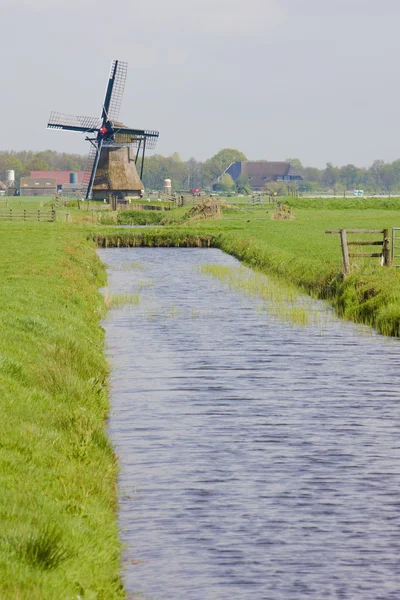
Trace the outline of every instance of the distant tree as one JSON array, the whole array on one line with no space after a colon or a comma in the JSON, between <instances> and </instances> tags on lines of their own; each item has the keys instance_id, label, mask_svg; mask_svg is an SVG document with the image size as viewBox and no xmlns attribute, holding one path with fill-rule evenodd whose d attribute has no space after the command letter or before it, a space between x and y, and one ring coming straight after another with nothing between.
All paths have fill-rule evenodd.
<instances>
[{"instance_id":1,"label":"distant tree","mask_svg":"<svg viewBox=\"0 0 400 600\"><path fill-rule=\"evenodd\" d=\"M24 168L23 164L21 160L12 156L6 158L4 165L4 170L2 170L2 176L5 180L5 170L14 170L15 174L15 180L17 185L19 185L20 179L24 174Z\"/></svg>"},{"instance_id":2,"label":"distant tree","mask_svg":"<svg viewBox=\"0 0 400 600\"><path fill-rule=\"evenodd\" d=\"M381 160L375 160L371 166L369 170L371 179L373 186L376 191L380 190L383 187L381 175L382 175L382 169L385 163Z\"/></svg>"},{"instance_id":3,"label":"distant tree","mask_svg":"<svg viewBox=\"0 0 400 600\"><path fill-rule=\"evenodd\" d=\"M224 173L218 182L214 184L213 189L216 191L231 192L235 187L235 183L232 178L228 173Z\"/></svg>"},{"instance_id":4,"label":"distant tree","mask_svg":"<svg viewBox=\"0 0 400 600\"><path fill-rule=\"evenodd\" d=\"M164 179L170 177L170 167L166 158L161 155L156 154L145 158L145 164L143 182L146 188L157 190L162 190ZM141 167L141 161L139 161L137 167L139 174Z\"/></svg>"},{"instance_id":5,"label":"distant tree","mask_svg":"<svg viewBox=\"0 0 400 600\"><path fill-rule=\"evenodd\" d=\"M339 180L339 169L328 162L322 176L322 180L325 185L330 188L332 188L335 190L337 184Z\"/></svg>"},{"instance_id":6,"label":"distant tree","mask_svg":"<svg viewBox=\"0 0 400 600\"><path fill-rule=\"evenodd\" d=\"M187 189L190 190L196 188L203 188L202 176L201 163L196 160L196 159L192 157L186 162L187 176Z\"/></svg>"},{"instance_id":7,"label":"distant tree","mask_svg":"<svg viewBox=\"0 0 400 600\"><path fill-rule=\"evenodd\" d=\"M303 181L299 183L297 188L300 193L308 193L318 191L316 190L320 187L319 186L317 182Z\"/></svg>"},{"instance_id":8,"label":"distant tree","mask_svg":"<svg viewBox=\"0 0 400 600\"><path fill-rule=\"evenodd\" d=\"M399 185L400 183L400 159L396 159L392 164L393 172L395 176L396 180L396 185Z\"/></svg>"},{"instance_id":9,"label":"distant tree","mask_svg":"<svg viewBox=\"0 0 400 600\"><path fill-rule=\"evenodd\" d=\"M313 167L305 167L303 170L303 177L306 181L315 182L321 182L323 178L324 171L321 171L320 169Z\"/></svg>"},{"instance_id":10,"label":"distant tree","mask_svg":"<svg viewBox=\"0 0 400 600\"><path fill-rule=\"evenodd\" d=\"M33 157L27 162L25 166L25 170L29 173L32 171L49 171L50 169L49 165L43 158L39 157Z\"/></svg>"},{"instance_id":11,"label":"distant tree","mask_svg":"<svg viewBox=\"0 0 400 600\"><path fill-rule=\"evenodd\" d=\"M234 162L246 161L247 159L243 153L236 149L229 149L226 148L221 150L215 155L210 159L213 161L224 171L226 169Z\"/></svg>"},{"instance_id":12,"label":"distant tree","mask_svg":"<svg viewBox=\"0 0 400 600\"><path fill-rule=\"evenodd\" d=\"M187 174L188 172L186 163L182 161L179 153L175 152L170 156L166 158L166 162L168 167L169 173L168 177L172 179L172 186L174 190L182 190L187 189Z\"/></svg>"},{"instance_id":13,"label":"distant tree","mask_svg":"<svg viewBox=\"0 0 400 600\"><path fill-rule=\"evenodd\" d=\"M236 181L236 189L237 193L247 195L251 194L252 190L252 187L250 181L248 177L243 175L240 175Z\"/></svg>"},{"instance_id":14,"label":"distant tree","mask_svg":"<svg viewBox=\"0 0 400 600\"><path fill-rule=\"evenodd\" d=\"M291 163L291 165L295 168L299 175L303 176L304 172L304 168L300 159L296 158L287 158L286 161Z\"/></svg>"},{"instance_id":15,"label":"distant tree","mask_svg":"<svg viewBox=\"0 0 400 600\"><path fill-rule=\"evenodd\" d=\"M388 192L390 196L392 190L396 182L396 175L392 165L390 164L385 164L381 170L381 179L384 189Z\"/></svg>"},{"instance_id":16,"label":"distant tree","mask_svg":"<svg viewBox=\"0 0 400 600\"><path fill-rule=\"evenodd\" d=\"M236 149L221 149L216 155L204 162L202 168L205 179L209 186L214 181L234 162L238 162L247 160L246 156L243 153Z\"/></svg>"},{"instance_id":17,"label":"distant tree","mask_svg":"<svg viewBox=\"0 0 400 600\"><path fill-rule=\"evenodd\" d=\"M359 179L359 173L357 168L353 164L349 164L340 168L339 172L340 180L345 188L346 189L350 189L356 187L358 183Z\"/></svg>"}]
</instances>

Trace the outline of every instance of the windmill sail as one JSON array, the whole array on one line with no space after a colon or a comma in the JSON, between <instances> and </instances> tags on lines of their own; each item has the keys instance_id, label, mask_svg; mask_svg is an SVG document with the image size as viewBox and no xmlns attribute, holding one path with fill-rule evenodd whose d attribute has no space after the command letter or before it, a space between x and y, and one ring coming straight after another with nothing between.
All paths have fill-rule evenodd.
<instances>
[{"instance_id":1,"label":"windmill sail","mask_svg":"<svg viewBox=\"0 0 400 600\"><path fill-rule=\"evenodd\" d=\"M56 112L51 112L47 128L52 129L58 129L85 132L97 132L101 124L101 119L97 118L65 114Z\"/></svg>"},{"instance_id":2,"label":"windmill sail","mask_svg":"<svg viewBox=\"0 0 400 600\"><path fill-rule=\"evenodd\" d=\"M87 198L89 197L91 190L89 186L94 175L93 171L95 164L96 160L96 156L98 151L97 147L91 145L89 153L85 167L85 172L82 180L81 189L82 194Z\"/></svg>"},{"instance_id":3,"label":"windmill sail","mask_svg":"<svg viewBox=\"0 0 400 600\"><path fill-rule=\"evenodd\" d=\"M115 128L114 144L120 146L125 145L129 145L138 146L142 141L146 139L146 144L148 149L151 149L155 147L159 136L159 132L155 131L148 130L132 129L124 127L119 128Z\"/></svg>"},{"instance_id":4,"label":"windmill sail","mask_svg":"<svg viewBox=\"0 0 400 600\"><path fill-rule=\"evenodd\" d=\"M108 121L118 120L127 74L127 63L116 60L112 62L103 110L103 119L104 115Z\"/></svg>"}]
</instances>

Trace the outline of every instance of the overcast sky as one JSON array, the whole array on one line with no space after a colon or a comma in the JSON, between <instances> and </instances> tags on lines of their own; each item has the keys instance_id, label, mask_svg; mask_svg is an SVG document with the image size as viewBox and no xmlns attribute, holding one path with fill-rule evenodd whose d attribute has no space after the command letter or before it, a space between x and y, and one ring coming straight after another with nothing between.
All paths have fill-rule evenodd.
<instances>
[{"instance_id":1,"label":"overcast sky","mask_svg":"<svg viewBox=\"0 0 400 600\"><path fill-rule=\"evenodd\" d=\"M128 78L120 115L121 121L132 127L157 129L161 132L156 152L168 154L178 151L185 160L192 156L202 161L224 147L238 148L251 159L279 160L298 156L304 164L322 167L329 161L339 165L349 163L367 167L376 158L391 161L400 157L400 79L399 66L400 44L400 0L167 0L0 0L2 67L0 102L2 117L0 150L43 149L83 153L89 150L82 134L46 130L50 110L99 117L112 58L128 61Z\"/></svg>"}]
</instances>

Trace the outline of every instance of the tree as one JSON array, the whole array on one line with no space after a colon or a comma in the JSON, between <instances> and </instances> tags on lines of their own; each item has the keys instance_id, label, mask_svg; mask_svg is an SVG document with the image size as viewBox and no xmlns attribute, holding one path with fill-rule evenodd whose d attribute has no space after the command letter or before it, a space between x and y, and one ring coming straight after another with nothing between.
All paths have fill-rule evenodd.
<instances>
[{"instance_id":1,"label":"tree","mask_svg":"<svg viewBox=\"0 0 400 600\"><path fill-rule=\"evenodd\" d=\"M34 171L49 171L50 169L49 165L43 158L39 157L34 157L26 163L25 167L25 171L29 172Z\"/></svg>"},{"instance_id":2,"label":"tree","mask_svg":"<svg viewBox=\"0 0 400 600\"><path fill-rule=\"evenodd\" d=\"M299 182L299 183L297 188L299 192L303 194L304 193L316 192L318 189L318 183L314 182L307 181Z\"/></svg>"},{"instance_id":3,"label":"tree","mask_svg":"<svg viewBox=\"0 0 400 600\"><path fill-rule=\"evenodd\" d=\"M228 173L225 173L215 185L214 183L213 189L217 191L230 192L235 188L235 183L232 178Z\"/></svg>"},{"instance_id":4,"label":"tree","mask_svg":"<svg viewBox=\"0 0 400 600\"><path fill-rule=\"evenodd\" d=\"M186 162L187 176L187 189L190 190L194 188L202 188L202 178L201 163L197 161L193 156Z\"/></svg>"},{"instance_id":5,"label":"tree","mask_svg":"<svg viewBox=\"0 0 400 600\"><path fill-rule=\"evenodd\" d=\"M335 189L336 186L339 179L339 170L338 168L333 166L332 163L328 162L322 176L322 180L324 184L331 188Z\"/></svg>"},{"instance_id":6,"label":"tree","mask_svg":"<svg viewBox=\"0 0 400 600\"><path fill-rule=\"evenodd\" d=\"M318 168L312 167L305 167L303 170L303 178L308 181L313 182L320 182L322 179L323 175L323 171L319 170Z\"/></svg>"},{"instance_id":7,"label":"tree","mask_svg":"<svg viewBox=\"0 0 400 600\"><path fill-rule=\"evenodd\" d=\"M223 174L223 173L232 163L237 162L246 161L247 159L243 153L235 149L222 149L216 155L204 162L203 166L205 178L208 180L208 184L210 184Z\"/></svg>"},{"instance_id":8,"label":"tree","mask_svg":"<svg viewBox=\"0 0 400 600\"><path fill-rule=\"evenodd\" d=\"M384 189L389 193L389 197L393 187L396 182L396 176L392 165L390 164L386 164L382 167L381 172L381 179Z\"/></svg>"},{"instance_id":9,"label":"tree","mask_svg":"<svg viewBox=\"0 0 400 600\"><path fill-rule=\"evenodd\" d=\"M358 183L359 177L358 169L352 164L348 164L340 168L339 172L340 174L340 179L346 189L350 189L355 187Z\"/></svg>"},{"instance_id":10,"label":"tree","mask_svg":"<svg viewBox=\"0 0 400 600\"><path fill-rule=\"evenodd\" d=\"M382 169L385 163L381 160L375 160L371 166L369 170L371 177L372 183L375 190L375 192L382 188L382 182L381 175Z\"/></svg>"},{"instance_id":11,"label":"tree","mask_svg":"<svg viewBox=\"0 0 400 600\"><path fill-rule=\"evenodd\" d=\"M236 181L236 187L237 193L247 195L251 194L252 190L252 187L250 181L248 177L243 175L240 175Z\"/></svg>"},{"instance_id":12,"label":"tree","mask_svg":"<svg viewBox=\"0 0 400 600\"><path fill-rule=\"evenodd\" d=\"M3 173L5 176L5 171L8 170L14 170L15 172L15 177L16 185L19 185L21 176L24 174L24 168L21 160L15 157L11 156L6 159Z\"/></svg>"},{"instance_id":13,"label":"tree","mask_svg":"<svg viewBox=\"0 0 400 600\"><path fill-rule=\"evenodd\" d=\"M221 169L221 173L230 166L231 163L237 162L246 161L247 159L243 153L236 149L222 149L215 155L210 159Z\"/></svg>"},{"instance_id":14,"label":"tree","mask_svg":"<svg viewBox=\"0 0 400 600\"><path fill-rule=\"evenodd\" d=\"M295 168L299 175L303 176L304 174L304 168L299 158L287 158L286 161L291 163L291 165Z\"/></svg>"}]
</instances>

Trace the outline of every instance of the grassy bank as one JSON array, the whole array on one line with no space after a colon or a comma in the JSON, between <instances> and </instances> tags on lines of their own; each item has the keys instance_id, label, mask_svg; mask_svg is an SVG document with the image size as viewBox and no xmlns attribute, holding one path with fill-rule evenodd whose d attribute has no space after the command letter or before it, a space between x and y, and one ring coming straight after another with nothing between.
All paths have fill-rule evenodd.
<instances>
[{"instance_id":1,"label":"grassy bank","mask_svg":"<svg viewBox=\"0 0 400 600\"><path fill-rule=\"evenodd\" d=\"M377 260L354 258L351 276L343 280L341 250L338 236L325 234L325 229L354 228L386 228L400 225L400 213L392 208L359 210L337 206L336 210L332 209L295 209L295 220L274 221L270 218L274 209L270 207L224 209L222 219L142 231L97 231L94 235L100 245L104 245L106 237L108 245L183 246L215 246L233 255L251 267L280 277L299 286L313 296L330 300L340 316L370 325L385 335L400 335L400 273L398 269L380 267Z\"/></svg>"},{"instance_id":2,"label":"grassy bank","mask_svg":"<svg viewBox=\"0 0 400 600\"><path fill-rule=\"evenodd\" d=\"M283 202L294 208L299 208L317 210L355 210L359 211L376 210L400 210L400 198L381 198L380 196L371 198L345 198L341 197L333 198L294 198L290 197L283 199Z\"/></svg>"},{"instance_id":3,"label":"grassy bank","mask_svg":"<svg viewBox=\"0 0 400 600\"><path fill-rule=\"evenodd\" d=\"M105 433L105 420L109 407L106 382L107 368L103 350L104 338L98 321L104 313L104 301L97 289L105 283L105 271L85 236L74 227L51 224L6 223L1 225L0 266L0 389L2 416L0 424L1 489L0 502L1 519L0 550L0 598L20 599L115 598L124 597L119 578L120 549L115 518L116 502L116 460Z\"/></svg>"}]
</instances>

